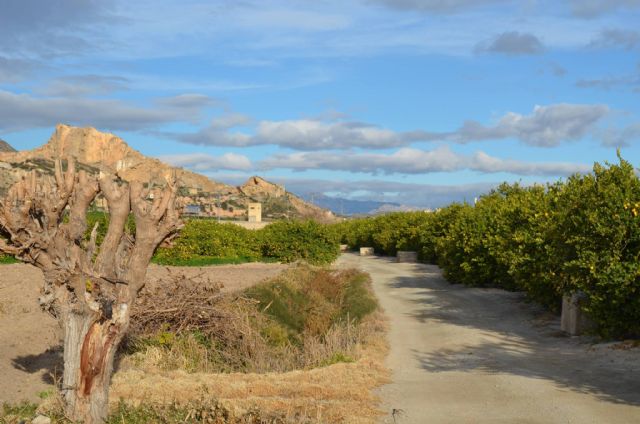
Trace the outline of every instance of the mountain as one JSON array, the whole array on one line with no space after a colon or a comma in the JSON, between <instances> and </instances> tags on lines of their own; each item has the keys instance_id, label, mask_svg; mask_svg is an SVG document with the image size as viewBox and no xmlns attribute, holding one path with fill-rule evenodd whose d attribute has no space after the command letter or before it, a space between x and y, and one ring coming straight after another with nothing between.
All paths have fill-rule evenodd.
<instances>
[{"instance_id":1,"label":"mountain","mask_svg":"<svg viewBox=\"0 0 640 424\"><path fill-rule=\"evenodd\" d=\"M369 213L371 215L376 215L397 212L408 212L422 210L431 210L429 209L423 209L412 206L407 205L395 204L384 204Z\"/></svg>"},{"instance_id":2,"label":"mountain","mask_svg":"<svg viewBox=\"0 0 640 424\"><path fill-rule=\"evenodd\" d=\"M124 140L110 133L104 133L90 127L82 128L59 124L47 143L31 151L16 151L7 144L9 150L0 145L0 194L4 193L10 185L30 171L35 169L47 174L53 173L55 159L59 157L65 158L71 156L76 158L80 167L91 173L107 172L116 174L125 181L139 181L155 184L163 184L167 175L175 171L180 187L180 194L184 203L192 205L191 210L200 209L202 215L219 216L230 218L241 218L245 216L249 202L263 202L263 216L276 219L284 217L330 219L334 216L328 211L307 203L298 197L259 177L253 177L241 187L236 187L212 180L202 175L180 168L175 168L159 160L147 157L129 146Z\"/></svg>"},{"instance_id":3,"label":"mountain","mask_svg":"<svg viewBox=\"0 0 640 424\"><path fill-rule=\"evenodd\" d=\"M16 150L9 144L5 141L1 139L0 140L0 152L15 152Z\"/></svg>"},{"instance_id":4,"label":"mountain","mask_svg":"<svg viewBox=\"0 0 640 424\"><path fill-rule=\"evenodd\" d=\"M356 215L375 215L396 212L404 212L422 210L426 210L419 207L390 202L355 200L328 196L316 193L303 196L306 200L320 207L330 210L337 215L347 216Z\"/></svg>"},{"instance_id":5,"label":"mountain","mask_svg":"<svg viewBox=\"0 0 640 424\"><path fill-rule=\"evenodd\" d=\"M335 214L348 216L353 215L363 215L372 214L377 210L384 207L401 207L403 206L397 203L376 201L356 200L334 197L318 194L306 195L305 199L320 207L328 209L335 213Z\"/></svg>"}]
</instances>

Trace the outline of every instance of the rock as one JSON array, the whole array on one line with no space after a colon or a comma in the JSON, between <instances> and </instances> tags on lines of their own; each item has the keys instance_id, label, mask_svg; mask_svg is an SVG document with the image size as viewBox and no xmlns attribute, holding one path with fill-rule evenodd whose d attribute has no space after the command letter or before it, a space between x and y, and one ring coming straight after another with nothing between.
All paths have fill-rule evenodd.
<instances>
[{"instance_id":1,"label":"rock","mask_svg":"<svg viewBox=\"0 0 640 424\"><path fill-rule=\"evenodd\" d=\"M595 328L594 323L582 309L582 306L587 299L585 294L581 292L577 292L570 295L564 295L563 297L561 319L561 330L573 336L583 334Z\"/></svg>"},{"instance_id":2,"label":"rock","mask_svg":"<svg viewBox=\"0 0 640 424\"><path fill-rule=\"evenodd\" d=\"M369 256L374 255L374 248L372 247L361 247L360 250L360 256Z\"/></svg>"},{"instance_id":3,"label":"rock","mask_svg":"<svg viewBox=\"0 0 640 424\"><path fill-rule=\"evenodd\" d=\"M278 206L285 211L288 218L310 218L329 222L335 218L329 211L307 202L285 191L283 186L271 183L258 176L252 177L241 188L214 181L203 175L164 163L157 159L147 157L129 146L124 140L113 134L99 131L91 127L76 127L59 124L46 144L32 150L16 151L0 140L0 165L0 186L1 196L11 185L25 176L34 168L51 175L54 168L54 160L60 157L72 156L76 158L81 168L94 175L102 172L116 174L125 181L136 181L164 185L168 175L175 173L181 188L180 199L183 204L201 205L205 215L227 217L245 216L249 202L263 202L266 198L279 200Z\"/></svg>"},{"instance_id":4,"label":"rock","mask_svg":"<svg viewBox=\"0 0 640 424\"><path fill-rule=\"evenodd\" d=\"M402 263L415 263L418 261L418 257L417 252L411 251L398 251L397 254L397 262Z\"/></svg>"},{"instance_id":5,"label":"rock","mask_svg":"<svg viewBox=\"0 0 640 424\"><path fill-rule=\"evenodd\" d=\"M45 416L41 415L37 415L31 422L31 424L51 424L51 419Z\"/></svg>"}]
</instances>

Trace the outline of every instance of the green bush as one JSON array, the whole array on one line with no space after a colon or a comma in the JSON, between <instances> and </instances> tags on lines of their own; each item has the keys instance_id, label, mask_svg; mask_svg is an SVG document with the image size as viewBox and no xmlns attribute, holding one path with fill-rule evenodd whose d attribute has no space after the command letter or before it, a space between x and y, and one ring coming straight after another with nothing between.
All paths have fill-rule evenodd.
<instances>
[{"instance_id":1,"label":"green bush","mask_svg":"<svg viewBox=\"0 0 640 424\"><path fill-rule=\"evenodd\" d=\"M317 223L313 221L281 221L270 224L258 232L261 243L261 253L264 258L271 258L283 262L293 262L299 260L303 260L313 264L327 264L333 262L339 255L339 242L335 232L331 231L329 227Z\"/></svg>"},{"instance_id":2,"label":"green bush","mask_svg":"<svg viewBox=\"0 0 640 424\"><path fill-rule=\"evenodd\" d=\"M362 247L373 247L376 252L389 255L395 255L398 250L419 250L421 243L421 231L425 221L429 220L430 212L409 212L407 213L394 213L367 218L344 221L333 226L338 235L339 240L355 249Z\"/></svg>"},{"instance_id":3,"label":"green bush","mask_svg":"<svg viewBox=\"0 0 640 424\"><path fill-rule=\"evenodd\" d=\"M261 257L260 246L256 232L233 224L227 223L220 224L215 221L205 220L188 220L178 236L172 243L171 247L160 247L155 256L156 263L171 265L202 263L208 263L211 258L230 258L252 260L256 260Z\"/></svg>"},{"instance_id":4,"label":"green bush","mask_svg":"<svg viewBox=\"0 0 640 424\"><path fill-rule=\"evenodd\" d=\"M262 311L272 318L278 329L269 328L268 338L275 334L279 337L283 329L291 343L300 343L305 335L323 336L335 324L347 322L359 323L364 317L375 311L378 305L370 287L371 283L368 274L353 270L331 271L304 266L285 273L271 281L254 286L246 290L244 295L248 298L257 300Z\"/></svg>"},{"instance_id":5,"label":"green bush","mask_svg":"<svg viewBox=\"0 0 640 424\"><path fill-rule=\"evenodd\" d=\"M525 291L529 297L553 310L559 310L562 295L580 291L587 295L588 300L584 308L598 324L600 333L606 337L640 336L640 180L632 165L621 158L619 164L595 164L591 174L571 176L567 181L543 186L522 187L518 184L504 184L478 199L475 205L454 204L432 213L420 212L390 214L371 218L351 220L334 226L342 241L354 248L371 245L379 253L392 255L401 249L417 250L422 260L438 264L451 282Z\"/></svg>"},{"instance_id":6,"label":"green bush","mask_svg":"<svg viewBox=\"0 0 640 424\"><path fill-rule=\"evenodd\" d=\"M211 220L188 220L178 236L169 247L160 247L154 258L155 262L168 265L202 265L220 263L240 263L250 261L270 261L291 262L303 260L313 264L324 264L333 262L338 256L339 250L337 234L330 227L311 221L300 222L294 221L283 221L273 223L260 230L249 230L231 223L221 223Z\"/></svg>"}]
</instances>

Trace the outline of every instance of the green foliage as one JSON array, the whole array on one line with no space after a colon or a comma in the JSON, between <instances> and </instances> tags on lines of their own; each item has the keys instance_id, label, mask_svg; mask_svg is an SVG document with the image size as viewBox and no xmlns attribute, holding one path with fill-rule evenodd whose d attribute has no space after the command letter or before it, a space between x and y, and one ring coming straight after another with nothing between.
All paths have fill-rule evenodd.
<instances>
[{"instance_id":1,"label":"green foliage","mask_svg":"<svg viewBox=\"0 0 640 424\"><path fill-rule=\"evenodd\" d=\"M314 221L279 221L271 224L259 231L258 235L261 242L261 252L263 257L276 259L281 262L293 262L299 260L303 260L316 265L331 263L339 256L339 241L335 232L329 230L327 226L319 224Z\"/></svg>"},{"instance_id":2,"label":"green foliage","mask_svg":"<svg viewBox=\"0 0 640 424\"><path fill-rule=\"evenodd\" d=\"M149 404L143 404L135 406L130 405L121 400L116 409L107 419L106 424L120 424L124 423L133 424L162 423L167 424L192 423L225 423L234 424L267 423L282 424L288 421L284 417L265 413L254 407L240 413L235 413L214 399L207 399L203 396L201 400L180 404L175 403L161 406Z\"/></svg>"},{"instance_id":3,"label":"green foliage","mask_svg":"<svg viewBox=\"0 0 640 424\"><path fill-rule=\"evenodd\" d=\"M452 282L476 286L486 286L525 291L529 297L553 310L558 310L563 295L578 291L586 293L588 301L584 308L598 324L600 333L606 337L640 336L640 181L632 165L620 158L620 164L595 164L591 174L571 176L567 181L545 186L522 187L518 184L503 184L490 193L479 198L475 205L454 204L432 213L420 212L400 213L343 222L334 226L343 241L352 247L373 246L378 253L393 255L400 249L416 250L423 260L440 265L446 277Z\"/></svg>"},{"instance_id":4,"label":"green foliage","mask_svg":"<svg viewBox=\"0 0 640 424\"><path fill-rule=\"evenodd\" d=\"M368 275L354 270L333 272L323 269L299 268L294 271L283 275L267 283L257 285L246 290L244 294L247 298L258 300L262 312L272 318L272 324L266 329L265 336L276 343L282 343L284 331L288 340L293 343L301 343L305 335L323 336L335 324L348 321L357 323L377 308L377 302L370 288L370 279Z\"/></svg>"},{"instance_id":5,"label":"green foliage","mask_svg":"<svg viewBox=\"0 0 640 424\"><path fill-rule=\"evenodd\" d=\"M13 256L9 255L0 254L0 264L12 264L20 262L15 258Z\"/></svg>"},{"instance_id":6,"label":"green foliage","mask_svg":"<svg viewBox=\"0 0 640 424\"><path fill-rule=\"evenodd\" d=\"M188 220L185 226L169 248L160 248L156 254L155 260L160 263L170 265L184 264L190 261L201 261L205 262L213 258L243 258L249 261L260 258L260 253L258 239L255 232L230 223L221 224L215 221L207 220Z\"/></svg>"},{"instance_id":7,"label":"green foliage","mask_svg":"<svg viewBox=\"0 0 640 424\"><path fill-rule=\"evenodd\" d=\"M293 262L301 259L313 264L323 264L332 262L337 258L339 250L337 236L330 228L311 221L299 222L289 221L275 222L260 230L251 230L229 223L220 223L210 220L188 220L180 234L169 247L160 248L156 254L154 261L161 264L172 265L205 265L221 263L240 263L254 261L270 261Z\"/></svg>"},{"instance_id":8,"label":"green foliage","mask_svg":"<svg viewBox=\"0 0 640 424\"><path fill-rule=\"evenodd\" d=\"M320 367L324 367L339 363L351 363L355 361L352 357L341 352L336 352L329 358L328 358L319 365Z\"/></svg>"},{"instance_id":9,"label":"green foliage","mask_svg":"<svg viewBox=\"0 0 640 424\"><path fill-rule=\"evenodd\" d=\"M335 230L339 235L339 240L353 248L365 247L373 247L376 252L395 256L398 250L407 250L418 251L421 246L421 231L429 219L431 214L427 212L398 212L358 220L348 220L335 225Z\"/></svg>"},{"instance_id":10,"label":"green foliage","mask_svg":"<svg viewBox=\"0 0 640 424\"><path fill-rule=\"evenodd\" d=\"M368 274L360 273L356 273L349 278L346 284L344 284L340 302L341 306L339 314L339 319L361 321L367 315L373 312L378 307L377 302L371 290L370 286L371 282Z\"/></svg>"},{"instance_id":11,"label":"green foliage","mask_svg":"<svg viewBox=\"0 0 640 424\"><path fill-rule=\"evenodd\" d=\"M16 404L3 403L2 408L2 412L0 415L0 423L22 422L26 419L30 419L35 416L37 411L38 405L34 403L26 401Z\"/></svg>"}]
</instances>

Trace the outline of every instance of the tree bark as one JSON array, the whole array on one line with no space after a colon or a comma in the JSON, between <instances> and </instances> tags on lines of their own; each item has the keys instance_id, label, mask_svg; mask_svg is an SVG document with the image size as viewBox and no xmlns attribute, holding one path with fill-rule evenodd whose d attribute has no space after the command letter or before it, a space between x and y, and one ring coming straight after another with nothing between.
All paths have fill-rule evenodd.
<instances>
[{"instance_id":1,"label":"tree bark","mask_svg":"<svg viewBox=\"0 0 640 424\"><path fill-rule=\"evenodd\" d=\"M129 313L124 306L119 306L120 311L115 311L112 319L105 319L94 312L86 309L82 311L68 311L63 313L64 333L64 369L62 387L67 416L74 420L81 421L86 424L101 423L105 421L108 415L108 393L115 355L117 348L125 333L128 326Z\"/></svg>"},{"instance_id":2,"label":"tree bark","mask_svg":"<svg viewBox=\"0 0 640 424\"><path fill-rule=\"evenodd\" d=\"M67 170L63 173L62 160L55 162L55 179L38 175L34 172L11 187L5 198L0 201L0 251L11 254L42 269L46 278L40 305L61 321L64 332L64 368L62 388L67 416L73 420L91 424L104 422L108 415L108 390L116 351L129 325L130 307L144 284L147 267L157 246L181 227L180 212L176 203L177 188L174 174L167 182L167 186L151 194L141 183L129 184L110 175L98 179L75 169L75 161L68 160ZM109 229L102 244L97 247L95 227L89 241L84 240L87 210L100 192L107 198L110 215ZM126 222L131 212L136 220L136 233L134 237L126 232Z\"/></svg>"}]
</instances>

